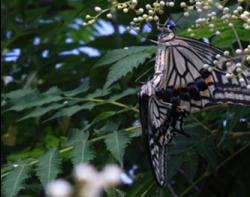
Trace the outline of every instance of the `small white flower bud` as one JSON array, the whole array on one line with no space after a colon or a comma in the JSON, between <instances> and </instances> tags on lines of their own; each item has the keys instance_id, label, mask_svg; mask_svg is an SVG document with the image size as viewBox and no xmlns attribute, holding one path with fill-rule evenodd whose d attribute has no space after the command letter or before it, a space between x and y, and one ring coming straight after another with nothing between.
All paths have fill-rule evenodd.
<instances>
[{"instance_id":1,"label":"small white flower bud","mask_svg":"<svg viewBox=\"0 0 250 197\"><path fill-rule=\"evenodd\" d=\"M242 12L243 11L243 7L239 6L237 7L237 11Z\"/></svg>"},{"instance_id":2,"label":"small white flower bud","mask_svg":"<svg viewBox=\"0 0 250 197\"><path fill-rule=\"evenodd\" d=\"M243 77L240 77L239 80L239 82L244 83L242 82L246 82L245 81Z\"/></svg>"},{"instance_id":3,"label":"small white flower bud","mask_svg":"<svg viewBox=\"0 0 250 197\"><path fill-rule=\"evenodd\" d=\"M88 24L93 24L97 21L94 19L93 19L89 21Z\"/></svg>"},{"instance_id":4,"label":"small white flower bud","mask_svg":"<svg viewBox=\"0 0 250 197\"><path fill-rule=\"evenodd\" d=\"M236 67L241 67L242 65L239 61L237 64L236 62Z\"/></svg>"},{"instance_id":5,"label":"small white flower bud","mask_svg":"<svg viewBox=\"0 0 250 197\"><path fill-rule=\"evenodd\" d=\"M156 21L160 20L159 19L159 18L156 14L154 17L155 22Z\"/></svg>"},{"instance_id":6,"label":"small white flower bud","mask_svg":"<svg viewBox=\"0 0 250 197\"><path fill-rule=\"evenodd\" d=\"M203 67L203 68L208 69L209 67L209 65L208 64L204 64Z\"/></svg>"},{"instance_id":7,"label":"small white flower bud","mask_svg":"<svg viewBox=\"0 0 250 197\"><path fill-rule=\"evenodd\" d=\"M222 55L218 54L216 55L216 59L218 59L222 57L220 56Z\"/></svg>"},{"instance_id":8,"label":"small white flower bud","mask_svg":"<svg viewBox=\"0 0 250 197\"><path fill-rule=\"evenodd\" d=\"M149 4L148 3L145 7L147 8L145 9L151 9L151 5Z\"/></svg>"},{"instance_id":9,"label":"small white flower bud","mask_svg":"<svg viewBox=\"0 0 250 197\"><path fill-rule=\"evenodd\" d=\"M90 15L86 15L85 17L86 19L90 19L92 17Z\"/></svg>"},{"instance_id":10,"label":"small white flower bud","mask_svg":"<svg viewBox=\"0 0 250 197\"><path fill-rule=\"evenodd\" d=\"M144 11L144 9L143 8L139 8L138 10L138 14L142 14Z\"/></svg>"},{"instance_id":11,"label":"small white flower bud","mask_svg":"<svg viewBox=\"0 0 250 197\"><path fill-rule=\"evenodd\" d=\"M129 9L128 11L128 8L124 8L123 11L124 13L128 13Z\"/></svg>"},{"instance_id":12,"label":"small white flower bud","mask_svg":"<svg viewBox=\"0 0 250 197\"><path fill-rule=\"evenodd\" d=\"M223 10L224 13L228 13L229 12L229 8L227 7L226 6Z\"/></svg>"},{"instance_id":13,"label":"small white flower bud","mask_svg":"<svg viewBox=\"0 0 250 197\"><path fill-rule=\"evenodd\" d=\"M208 70L210 72L214 71L213 70L213 67L209 67Z\"/></svg>"},{"instance_id":14,"label":"small white flower bud","mask_svg":"<svg viewBox=\"0 0 250 197\"><path fill-rule=\"evenodd\" d=\"M243 72L242 71L242 70L239 66L237 69L236 67L236 72L239 73Z\"/></svg>"},{"instance_id":15,"label":"small white flower bud","mask_svg":"<svg viewBox=\"0 0 250 197\"><path fill-rule=\"evenodd\" d=\"M153 16L149 16L148 19L148 21L152 21L154 19Z\"/></svg>"},{"instance_id":16,"label":"small white flower bud","mask_svg":"<svg viewBox=\"0 0 250 197\"><path fill-rule=\"evenodd\" d=\"M214 65L218 65L218 61L216 60L214 60L213 63Z\"/></svg>"},{"instance_id":17,"label":"small white flower bud","mask_svg":"<svg viewBox=\"0 0 250 197\"><path fill-rule=\"evenodd\" d=\"M237 54L241 54L242 52L242 50L240 49L238 49L234 52Z\"/></svg>"},{"instance_id":18,"label":"small white flower bud","mask_svg":"<svg viewBox=\"0 0 250 197\"><path fill-rule=\"evenodd\" d=\"M233 74L231 73L226 73L225 77L228 79L232 79L233 78Z\"/></svg>"},{"instance_id":19,"label":"small white flower bud","mask_svg":"<svg viewBox=\"0 0 250 197\"><path fill-rule=\"evenodd\" d=\"M175 3L173 2L169 2L169 6L172 7L174 7Z\"/></svg>"},{"instance_id":20,"label":"small white flower bud","mask_svg":"<svg viewBox=\"0 0 250 197\"><path fill-rule=\"evenodd\" d=\"M208 28L214 28L214 26L216 25L212 24L207 25L210 27Z\"/></svg>"},{"instance_id":21,"label":"small white flower bud","mask_svg":"<svg viewBox=\"0 0 250 197\"><path fill-rule=\"evenodd\" d=\"M138 1L136 0L131 0L131 2L133 5L137 5L138 3Z\"/></svg>"},{"instance_id":22,"label":"small white flower bud","mask_svg":"<svg viewBox=\"0 0 250 197\"><path fill-rule=\"evenodd\" d=\"M224 7L220 4L218 4L217 7L217 9L222 10L223 8Z\"/></svg>"},{"instance_id":23,"label":"small white flower bud","mask_svg":"<svg viewBox=\"0 0 250 197\"><path fill-rule=\"evenodd\" d=\"M99 7L97 6L93 9L97 12L99 12L103 10Z\"/></svg>"},{"instance_id":24,"label":"small white flower bud","mask_svg":"<svg viewBox=\"0 0 250 197\"><path fill-rule=\"evenodd\" d=\"M150 9L148 12L149 15L154 15L154 11Z\"/></svg>"},{"instance_id":25,"label":"small white flower bud","mask_svg":"<svg viewBox=\"0 0 250 197\"><path fill-rule=\"evenodd\" d=\"M229 67L233 64L232 63L228 61L227 63L226 61L226 66Z\"/></svg>"},{"instance_id":26,"label":"small white flower bud","mask_svg":"<svg viewBox=\"0 0 250 197\"><path fill-rule=\"evenodd\" d=\"M216 35L220 35L222 33L220 31L216 31L215 33Z\"/></svg>"},{"instance_id":27,"label":"small white flower bud","mask_svg":"<svg viewBox=\"0 0 250 197\"><path fill-rule=\"evenodd\" d=\"M180 8L181 7L183 8L187 6L185 2L181 2L180 4Z\"/></svg>"},{"instance_id":28,"label":"small white flower bud","mask_svg":"<svg viewBox=\"0 0 250 197\"><path fill-rule=\"evenodd\" d=\"M160 6L163 6L161 7L165 6L165 2L164 1L160 1Z\"/></svg>"},{"instance_id":29,"label":"small white flower bud","mask_svg":"<svg viewBox=\"0 0 250 197\"><path fill-rule=\"evenodd\" d=\"M224 51L224 55L227 56L229 56L230 52L228 51Z\"/></svg>"},{"instance_id":30,"label":"small white flower bud","mask_svg":"<svg viewBox=\"0 0 250 197\"><path fill-rule=\"evenodd\" d=\"M105 16L107 16L107 18L112 19L112 17L113 17L111 13L109 13Z\"/></svg>"}]
</instances>

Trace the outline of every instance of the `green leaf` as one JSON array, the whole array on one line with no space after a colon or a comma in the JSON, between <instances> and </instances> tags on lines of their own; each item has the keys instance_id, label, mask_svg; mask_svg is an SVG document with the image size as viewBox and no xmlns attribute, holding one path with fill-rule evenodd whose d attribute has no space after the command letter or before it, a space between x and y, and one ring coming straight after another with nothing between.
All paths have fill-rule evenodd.
<instances>
[{"instance_id":1,"label":"green leaf","mask_svg":"<svg viewBox=\"0 0 250 197\"><path fill-rule=\"evenodd\" d=\"M115 63L111 68L106 80L106 82L104 86L104 88L107 88L112 84L128 73L132 71L133 69L138 67L141 64L148 58L152 56L152 51L151 53L147 52L141 52L139 53L131 54L131 55Z\"/></svg>"},{"instance_id":2,"label":"green leaf","mask_svg":"<svg viewBox=\"0 0 250 197\"><path fill-rule=\"evenodd\" d=\"M64 106L66 105L63 103L61 104L55 103L48 106L44 107L39 107L37 108L27 115L17 121L21 121L29 118L33 118L40 117L45 114L49 112L63 107Z\"/></svg>"},{"instance_id":3,"label":"green leaf","mask_svg":"<svg viewBox=\"0 0 250 197\"><path fill-rule=\"evenodd\" d=\"M105 111L97 115L93 121L94 122L98 123L99 122L103 120L107 119L115 114L115 112L111 111Z\"/></svg>"},{"instance_id":4,"label":"green leaf","mask_svg":"<svg viewBox=\"0 0 250 197\"><path fill-rule=\"evenodd\" d=\"M46 121L52 120L60 117L70 117L76 113L82 110L90 110L96 105L93 103L85 103L87 104L80 105L76 105L61 109L61 110L57 112L51 117L47 120Z\"/></svg>"},{"instance_id":5,"label":"green leaf","mask_svg":"<svg viewBox=\"0 0 250 197\"><path fill-rule=\"evenodd\" d=\"M108 188L106 189L105 190L105 191L107 195L107 197L125 197L126 192L125 194L125 192L120 190L116 188Z\"/></svg>"},{"instance_id":6,"label":"green leaf","mask_svg":"<svg viewBox=\"0 0 250 197\"><path fill-rule=\"evenodd\" d=\"M125 90L121 93L116 95L113 95L111 98L110 96L110 100L118 100L129 95L135 95L138 90L133 88L129 88Z\"/></svg>"},{"instance_id":7,"label":"green leaf","mask_svg":"<svg viewBox=\"0 0 250 197\"><path fill-rule=\"evenodd\" d=\"M6 95L7 97L11 99L10 102L11 102L13 106L7 110L11 110L20 111L24 109L29 108L36 106L36 107L53 102L59 101L63 99L64 98L60 96L61 92L61 90L56 87L52 87L47 91L41 94L36 90L24 90L26 89L18 90L16 91Z\"/></svg>"},{"instance_id":8,"label":"green leaf","mask_svg":"<svg viewBox=\"0 0 250 197\"><path fill-rule=\"evenodd\" d=\"M93 150L91 148L91 144L88 140L89 136L89 133L88 132L84 132L80 130L76 131L78 132L75 131L73 138L70 143L73 143L73 149L70 156L71 160L74 165L76 165L80 163L84 163L89 161L93 159L95 155L94 154Z\"/></svg>"},{"instance_id":9,"label":"green leaf","mask_svg":"<svg viewBox=\"0 0 250 197\"><path fill-rule=\"evenodd\" d=\"M17 196L18 192L23 189L25 188L24 183L24 182L30 175L29 176L30 166L28 165L28 161L21 161L14 165L17 165L17 167L13 168L7 176L8 177L4 178L2 187L4 196L7 197L13 197Z\"/></svg>"},{"instance_id":10,"label":"green leaf","mask_svg":"<svg viewBox=\"0 0 250 197\"><path fill-rule=\"evenodd\" d=\"M110 90L108 89L97 89L96 91L87 95L86 98L92 98L103 97L110 94Z\"/></svg>"},{"instance_id":11,"label":"green leaf","mask_svg":"<svg viewBox=\"0 0 250 197\"><path fill-rule=\"evenodd\" d=\"M56 178L60 171L61 159L58 154L58 152L56 148L50 148L45 154L40 157L37 166L37 175L43 186L44 187L52 180Z\"/></svg>"},{"instance_id":12,"label":"green leaf","mask_svg":"<svg viewBox=\"0 0 250 197\"><path fill-rule=\"evenodd\" d=\"M188 178L192 181L198 169L198 155L194 152L188 152L187 155L184 165L184 168Z\"/></svg>"},{"instance_id":13,"label":"green leaf","mask_svg":"<svg viewBox=\"0 0 250 197\"><path fill-rule=\"evenodd\" d=\"M110 64L112 64L126 57L130 57L132 55L146 51L151 53L155 52L156 48L155 46L145 46L147 47L141 46L133 46L126 49L117 49L109 51L106 55L105 55L96 63L94 67L98 67Z\"/></svg>"},{"instance_id":14,"label":"green leaf","mask_svg":"<svg viewBox=\"0 0 250 197\"><path fill-rule=\"evenodd\" d=\"M178 172L180 168L184 161L185 157L183 154L179 154L178 156L173 156L170 158L169 158L167 163L169 164L167 164L168 170L168 179L171 180Z\"/></svg>"},{"instance_id":15,"label":"green leaf","mask_svg":"<svg viewBox=\"0 0 250 197\"><path fill-rule=\"evenodd\" d=\"M63 92L64 95L67 96L71 97L74 96L78 95L78 94L86 92L89 88L89 80L84 80L86 81L82 82L84 84L82 84L78 87L75 89L68 91Z\"/></svg>"},{"instance_id":16,"label":"green leaf","mask_svg":"<svg viewBox=\"0 0 250 197\"><path fill-rule=\"evenodd\" d=\"M115 131L109 134L105 137L105 143L107 147L107 148L111 153L116 160L119 161L119 162L122 167L123 162L123 158L125 151L125 149L130 140L128 136L122 131Z\"/></svg>"},{"instance_id":17,"label":"green leaf","mask_svg":"<svg viewBox=\"0 0 250 197\"><path fill-rule=\"evenodd\" d=\"M201 142L197 144L196 149L199 154L206 160L209 166L212 170L215 170L217 162L217 155L215 149L216 146L215 141L215 135L211 135Z\"/></svg>"},{"instance_id":18,"label":"green leaf","mask_svg":"<svg viewBox=\"0 0 250 197\"><path fill-rule=\"evenodd\" d=\"M23 97L29 95L36 94L39 92L35 89L27 88L23 89L21 89L15 90L5 94L3 94L3 96L9 99L17 101Z\"/></svg>"}]
</instances>

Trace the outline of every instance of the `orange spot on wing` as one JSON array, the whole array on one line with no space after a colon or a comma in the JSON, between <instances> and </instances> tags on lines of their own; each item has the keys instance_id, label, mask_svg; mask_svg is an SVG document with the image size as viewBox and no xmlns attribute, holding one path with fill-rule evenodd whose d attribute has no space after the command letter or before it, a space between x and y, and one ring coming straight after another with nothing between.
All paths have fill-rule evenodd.
<instances>
[{"instance_id":1,"label":"orange spot on wing","mask_svg":"<svg viewBox=\"0 0 250 197\"><path fill-rule=\"evenodd\" d=\"M208 90L204 90L206 91L200 91L200 95L204 97L209 97L209 93Z\"/></svg>"},{"instance_id":2,"label":"orange spot on wing","mask_svg":"<svg viewBox=\"0 0 250 197\"><path fill-rule=\"evenodd\" d=\"M205 79L205 83L207 84L215 82L214 81L211 75L209 76Z\"/></svg>"}]
</instances>

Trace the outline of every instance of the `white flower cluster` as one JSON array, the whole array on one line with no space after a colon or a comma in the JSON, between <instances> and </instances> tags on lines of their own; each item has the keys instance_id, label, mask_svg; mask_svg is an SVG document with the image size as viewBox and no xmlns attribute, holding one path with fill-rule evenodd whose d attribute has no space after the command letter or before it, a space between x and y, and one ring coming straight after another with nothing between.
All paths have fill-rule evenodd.
<instances>
[{"instance_id":1,"label":"white flower cluster","mask_svg":"<svg viewBox=\"0 0 250 197\"><path fill-rule=\"evenodd\" d=\"M107 165L103 170L99 172L92 166L88 164L80 164L75 167L73 175L76 182L76 187L74 187L78 190L74 192L74 195L81 197L99 197L105 188L116 185L120 184L123 180L125 174L119 166L115 165ZM73 193L71 185L67 181L60 179L54 180L49 183L46 188L46 195L49 197L70 197Z\"/></svg>"},{"instance_id":2,"label":"white flower cluster","mask_svg":"<svg viewBox=\"0 0 250 197\"><path fill-rule=\"evenodd\" d=\"M124 2L121 3L116 0L108 0L111 4L111 8L105 9L101 9L103 8L96 6L94 9L96 13L97 11L97 15L93 16L87 15L85 16L86 22L83 23L84 26L95 23L97 18L101 16L101 15L105 13L108 19L112 19L113 17L112 11L115 9L118 10L122 11L123 13L127 13L131 11L135 13L135 17L131 19L130 26L127 27L128 31L132 28L137 29L135 30L140 31L140 27L143 22L147 22L156 21L156 23L159 19L159 15L164 13L164 7L174 7L175 5L174 1L169 1L167 2L162 0L162 1L157 0L151 4L147 4L143 7L138 7L138 0L131 0Z\"/></svg>"},{"instance_id":3,"label":"white flower cluster","mask_svg":"<svg viewBox=\"0 0 250 197\"><path fill-rule=\"evenodd\" d=\"M224 51L224 56L222 56L219 54L216 55L215 60L214 60L212 65L204 64L203 67L204 68L211 72L211 71L216 70L219 68L221 68L221 65L226 65L227 69L227 72L224 73L226 78L228 79L232 79L236 77L238 78L239 82L244 83L245 81L243 74L244 70L247 69L244 65L244 61L246 60L246 61L250 62L250 45L248 45L244 50L238 49L235 50L235 54L240 56L242 61L243 62L235 62L231 56L230 58L230 52L228 51ZM250 89L250 85L248 85L247 88ZM221 71L222 70L218 71L221 72Z\"/></svg>"}]
</instances>

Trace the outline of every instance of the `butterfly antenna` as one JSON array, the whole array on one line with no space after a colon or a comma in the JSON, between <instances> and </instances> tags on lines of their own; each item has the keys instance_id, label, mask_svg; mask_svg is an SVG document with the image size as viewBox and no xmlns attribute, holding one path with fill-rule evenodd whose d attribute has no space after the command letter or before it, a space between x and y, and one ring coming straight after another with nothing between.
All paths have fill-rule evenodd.
<instances>
[{"instance_id":1,"label":"butterfly antenna","mask_svg":"<svg viewBox=\"0 0 250 197\"><path fill-rule=\"evenodd\" d=\"M137 83L144 84L144 82L139 82L140 79L144 76L150 71L152 71L150 70L154 68L152 67L151 67L143 73L137 78L136 78L135 82ZM145 65L149 64L150 62L155 61L153 59L146 64Z\"/></svg>"}]
</instances>

